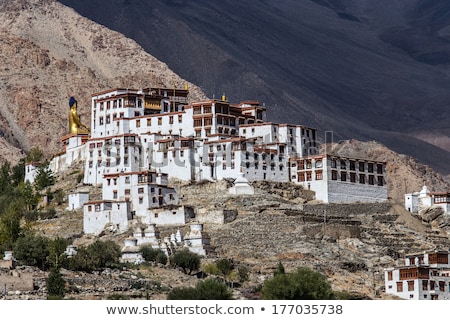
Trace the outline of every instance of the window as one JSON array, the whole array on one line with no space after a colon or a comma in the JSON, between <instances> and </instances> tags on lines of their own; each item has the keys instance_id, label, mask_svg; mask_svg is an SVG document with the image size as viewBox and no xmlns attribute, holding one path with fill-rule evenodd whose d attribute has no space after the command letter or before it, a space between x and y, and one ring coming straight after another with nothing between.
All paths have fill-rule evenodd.
<instances>
[{"instance_id":1,"label":"window","mask_svg":"<svg viewBox=\"0 0 450 320\"><path fill-rule=\"evenodd\" d=\"M332 180L337 180L337 171L333 170L331 173Z\"/></svg>"},{"instance_id":2,"label":"window","mask_svg":"<svg viewBox=\"0 0 450 320\"><path fill-rule=\"evenodd\" d=\"M373 175L369 175L368 180L369 185L374 185L374 183L375 179Z\"/></svg>"},{"instance_id":3,"label":"window","mask_svg":"<svg viewBox=\"0 0 450 320\"><path fill-rule=\"evenodd\" d=\"M403 282L398 282L396 283L397 285L397 292L403 292Z\"/></svg>"},{"instance_id":4,"label":"window","mask_svg":"<svg viewBox=\"0 0 450 320\"><path fill-rule=\"evenodd\" d=\"M140 194L144 193L144 189L145 188L141 187L139 188L138 189L138 193Z\"/></svg>"},{"instance_id":5,"label":"window","mask_svg":"<svg viewBox=\"0 0 450 320\"><path fill-rule=\"evenodd\" d=\"M445 281L439 281L439 290L442 292L446 291L445 290Z\"/></svg>"},{"instance_id":6,"label":"window","mask_svg":"<svg viewBox=\"0 0 450 320\"><path fill-rule=\"evenodd\" d=\"M340 176L341 174L341 181L347 181L347 173L345 171L341 171Z\"/></svg>"},{"instance_id":7,"label":"window","mask_svg":"<svg viewBox=\"0 0 450 320\"><path fill-rule=\"evenodd\" d=\"M414 291L414 282L412 279L411 281L407 281L408 287L408 291Z\"/></svg>"},{"instance_id":8,"label":"window","mask_svg":"<svg viewBox=\"0 0 450 320\"><path fill-rule=\"evenodd\" d=\"M139 128L140 126L140 119L136 120L136 127Z\"/></svg>"},{"instance_id":9,"label":"window","mask_svg":"<svg viewBox=\"0 0 450 320\"><path fill-rule=\"evenodd\" d=\"M299 171L298 176L298 181L300 182L304 182L305 180L305 174L302 172L301 174Z\"/></svg>"},{"instance_id":10,"label":"window","mask_svg":"<svg viewBox=\"0 0 450 320\"><path fill-rule=\"evenodd\" d=\"M346 164L345 160L341 160L340 163L340 168L342 169L346 169Z\"/></svg>"},{"instance_id":11,"label":"window","mask_svg":"<svg viewBox=\"0 0 450 320\"><path fill-rule=\"evenodd\" d=\"M365 184L365 179L366 181L365 177L366 178L364 174L360 174L359 176L359 180L360 184Z\"/></svg>"},{"instance_id":12,"label":"window","mask_svg":"<svg viewBox=\"0 0 450 320\"><path fill-rule=\"evenodd\" d=\"M374 167L373 163L368 163L368 171L369 173L373 173L374 169Z\"/></svg>"},{"instance_id":13,"label":"window","mask_svg":"<svg viewBox=\"0 0 450 320\"><path fill-rule=\"evenodd\" d=\"M125 183L128 184L130 183L130 178L131 177L127 176L125 178Z\"/></svg>"},{"instance_id":14,"label":"window","mask_svg":"<svg viewBox=\"0 0 450 320\"><path fill-rule=\"evenodd\" d=\"M322 180L323 178L323 174L321 170L319 170L315 172L315 180Z\"/></svg>"},{"instance_id":15,"label":"window","mask_svg":"<svg viewBox=\"0 0 450 320\"><path fill-rule=\"evenodd\" d=\"M354 170L352 171L356 170L355 167L355 161L350 161L350 170Z\"/></svg>"},{"instance_id":16,"label":"window","mask_svg":"<svg viewBox=\"0 0 450 320\"><path fill-rule=\"evenodd\" d=\"M311 169L312 167L312 161L311 160L307 160L306 163L306 167L307 169Z\"/></svg>"},{"instance_id":17,"label":"window","mask_svg":"<svg viewBox=\"0 0 450 320\"><path fill-rule=\"evenodd\" d=\"M392 281L393 279L393 272L392 271L388 271L387 276L389 281Z\"/></svg>"},{"instance_id":18,"label":"window","mask_svg":"<svg viewBox=\"0 0 450 320\"><path fill-rule=\"evenodd\" d=\"M350 182L355 183L356 181L356 173L352 173L354 172L350 173Z\"/></svg>"},{"instance_id":19,"label":"window","mask_svg":"<svg viewBox=\"0 0 450 320\"><path fill-rule=\"evenodd\" d=\"M361 172L365 171L365 163L363 162L359 162L359 171L363 171Z\"/></svg>"},{"instance_id":20,"label":"window","mask_svg":"<svg viewBox=\"0 0 450 320\"><path fill-rule=\"evenodd\" d=\"M315 165L316 168L322 168L323 164L322 165L322 160L321 159L319 160L320 159L316 160Z\"/></svg>"},{"instance_id":21,"label":"window","mask_svg":"<svg viewBox=\"0 0 450 320\"><path fill-rule=\"evenodd\" d=\"M118 195L118 194L117 190L114 190L113 193L113 199L117 199Z\"/></svg>"},{"instance_id":22,"label":"window","mask_svg":"<svg viewBox=\"0 0 450 320\"><path fill-rule=\"evenodd\" d=\"M381 164L377 164L377 173L379 174L383 174L383 165Z\"/></svg>"},{"instance_id":23,"label":"window","mask_svg":"<svg viewBox=\"0 0 450 320\"><path fill-rule=\"evenodd\" d=\"M424 291L428 291L428 280L422 280L422 290Z\"/></svg>"},{"instance_id":24,"label":"window","mask_svg":"<svg viewBox=\"0 0 450 320\"><path fill-rule=\"evenodd\" d=\"M125 195L130 195L130 189L125 189Z\"/></svg>"},{"instance_id":25,"label":"window","mask_svg":"<svg viewBox=\"0 0 450 320\"><path fill-rule=\"evenodd\" d=\"M382 176L378 176L377 180L378 178L378 186L383 186L384 184L384 180Z\"/></svg>"},{"instance_id":26,"label":"window","mask_svg":"<svg viewBox=\"0 0 450 320\"><path fill-rule=\"evenodd\" d=\"M312 181L312 174L309 170L307 173L306 171L306 180L308 181Z\"/></svg>"},{"instance_id":27,"label":"window","mask_svg":"<svg viewBox=\"0 0 450 320\"><path fill-rule=\"evenodd\" d=\"M337 164L335 159L332 159L331 162L331 168L336 168Z\"/></svg>"}]
</instances>

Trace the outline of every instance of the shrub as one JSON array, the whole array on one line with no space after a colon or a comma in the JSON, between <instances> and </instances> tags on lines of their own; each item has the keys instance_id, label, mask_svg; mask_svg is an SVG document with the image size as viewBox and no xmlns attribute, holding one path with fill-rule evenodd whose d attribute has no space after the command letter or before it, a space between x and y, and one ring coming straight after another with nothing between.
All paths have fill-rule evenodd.
<instances>
[{"instance_id":1,"label":"shrub","mask_svg":"<svg viewBox=\"0 0 450 320\"><path fill-rule=\"evenodd\" d=\"M151 262L155 262L165 264L167 263L167 258L165 254L162 250L153 248L152 246L148 245L143 245L145 246L141 246L140 251L142 255L145 260ZM164 256L164 258L161 257Z\"/></svg>"},{"instance_id":2,"label":"shrub","mask_svg":"<svg viewBox=\"0 0 450 320\"><path fill-rule=\"evenodd\" d=\"M113 267L117 265L119 261L121 255L121 251L119 246L114 242L109 240L105 241L98 240L91 244L86 247L82 247L78 248L76 255L69 259L67 259L67 268L71 270L75 270L91 272L91 271L96 270L102 269L106 267Z\"/></svg>"},{"instance_id":3,"label":"shrub","mask_svg":"<svg viewBox=\"0 0 450 320\"><path fill-rule=\"evenodd\" d=\"M262 292L263 298L269 300L326 300L333 299L333 292L330 284L325 276L320 273L307 268L300 268L294 273L276 273L273 278L266 280L263 285Z\"/></svg>"},{"instance_id":4,"label":"shrub","mask_svg":"<svg viewBox=\"0 0 450 320\"><path fill-rule=\"evenodd\" d=\"M222 282L218 281L215 279L210 278L203 281L198 282L195 288L186 287L182 288L175 288L168 294L167 299L170 300L232 300L232 293L230 289Z\"/></svg>"},{"instance_id":5,"label":"shrub","mask_svg":"<svg viewBox=\"0 0 450 320\"><path fill-rule=\"evenodd\" d=\"M47 287L47 299L52 300L61 299L64 297L65 293L65 281L62 276L60 272L59 268L52 268L52 269L46 281Z\"/></svg>"},{"instance_id":6,"label":"shrub","mask_svg":"<svg viewBox=\"0 0 450 320\"><path fill-rule=\"evenodd\" d=\"M198 269L200 266L201 259L199 255L188 250L188 249L184 249L177 252L171 256L170 261L171 265L174 267L178 267L182 269L185 274L192 274L193 271Z\"/></svg>"},{"instance_id":7,"label":"shrub","mask_svg":"<svg viewBox=\"0 0 450 320\"><path fill-rule=\"evenodd\" d=\"M30 233L25 235L18 238L14 246L14 254L17 260L26 265L33 266L37 266L41 268L41 269L45 269L47 264L47 258L49 255L49 247L48 249L49 240L48 238Z\"/></svg>"}]
</instances>

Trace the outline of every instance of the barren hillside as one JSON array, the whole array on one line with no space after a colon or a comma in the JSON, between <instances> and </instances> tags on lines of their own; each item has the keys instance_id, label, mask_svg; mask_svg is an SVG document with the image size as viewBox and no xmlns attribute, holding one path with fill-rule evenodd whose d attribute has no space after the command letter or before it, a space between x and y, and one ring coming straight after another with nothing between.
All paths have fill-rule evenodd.
<instances>
[{"instance_id":1,"label":"barren hillside","mask_svg":"<svg viewBox=\"0 0 450 320\"><path fill-rule=\"evenodd\" d=\"M74 11L53 0L20 0L0 2L0 84L0 159L15 161L32 146L38 146L50 155L60 150L61 146L59 140L68 130L67 119L69 97L74 95L79 102L79 111L85 122L90 121L90 94L106 89L120 87L140 89L151 86L184 87L187 82L171 71L166 65L147 53L132 40L126 38L122 35L80 16ZM189 84L192 99L198 99L205 96L201 90L193 84Z\"/></svg>"}]
</instances>

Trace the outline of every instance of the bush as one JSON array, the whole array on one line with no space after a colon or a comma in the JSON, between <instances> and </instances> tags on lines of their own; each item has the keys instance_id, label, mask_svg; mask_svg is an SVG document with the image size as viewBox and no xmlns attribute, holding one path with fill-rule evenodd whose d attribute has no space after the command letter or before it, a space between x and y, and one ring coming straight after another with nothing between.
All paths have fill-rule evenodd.
<instances>
[{"instance_id":1,"label":"bush","mask_svg":"<svg viewBox=\"0 0 450 320\"><path fill-rule=\"evenodd\" d=\"M171 256L170 261L171 265L174 267L178 267L182 269L185 274L192 274L193 271L199 269L201 261L201 259L199 255L188 250L188 249L184 249L177 252Z\"/></svg>"},{"instance_id":2,"label":"bush","mask_svg":"<svg viewBox=\"0 0 450 320\"><path fill-rule=\"evenodd\" d=\"M219 271L224 278L225 278L231 273L234 268L234 266L232 262L228 259L220 259L216 264Z\"/></svg>"},{"instance_id":3,"label":"bush","mask_svg":"<svg viewBox=\"0 0 450 320\"><path fill-rule=\"evenodd\" d=\"M199 300L198 292L196 288L193 288L185 287L183 288L176 288L172 289L172 291L168 293L167 298L167 300Z\"/></svg>"},{"instance_id":4,"label":"bush","mask_svg":"<svg viewBox=\"0 0 450 320\"><path fill-rule=\"evenodd\" d=\"M49 250L48 246L49 242L49 239L45 237L29 233L25 235L18 238L14 246L14 254L15 258L25 265L32 266L37 266L42 269L45 269L47 265L47 258L49 255Z\"/></svg>"},{"instance_id":5,"label":"bush","mask_svg":"<svg viewBox=\"0 0 450 320\"><path fill-rule=\"evenodd\" d=\"M222 282L218 281L215 279L210 278L203 281L198 282L195 288L175 288L168 294L167 299L170 300L232 300L232 293L230 289Z\"/></svg>"},{"instance_id":6,"label":"bush","mask_svg":"<svg viewBox=\"0 0 450 320\"><path fill-rule=\"evenodd\" d=\"M59 268L53 268L49 274L49 275L46 282L47 284L47 299L50 300L61 299L64 297L65 293L65 281L62 276L60 272Z\"/></svg>"},{"instance_id":7,"label":"bush","mask_svg":"<svg viewBox=\"0 0 450 320\"><path fill-rule=\"evenodd\" d=\"M109 240L105 241L98 240L91 244L86 247L82 247L78 248L76 255L69 259L67 259L67 268L71 270L85 271L90 272L94 270L98 270L107 267L114 267L118 265L121 254L120 247L114 242Z\"/></svg>"},{"instance_id":8,"label":"bush","mask_svg":"<svg viewBox=\"0 0 450 320\"><path fill-rule=\"evenodd\" d=\"M199 282L196 286L197 292L198 290L198 295L200 300L231 300L232 296L231 290L227 287L225 283L217 281L216 279L208 279Z\"/></svg>"},{"instance_id":9,"label":"bush","mask_svg":"<svg viewBox=\"0 0 450 320\"><path fill-rule=\"evenodd\" d=\"M167 262L167 257L165 253L161 250L159 249L155 249L149 245L145 245L140 248L140 251L145 261L152 262L160 263L165 265Z\"/></svg>"},{"instance_id":10,"label":"bush","mask_svg":"<svg viewBox=\"0 0 450 320\"><path fill-rule=\"evenodd\" d=\"M300 268L294 273L276 273L273 278L266 280L263 285L262 292L263 299L272 300L328 300L334 298L332 289L330 284L325 276L308 268Z\"/></svg>"},{"instance_id":11,"label":"bush","mask_svg":"<svg viewBox=\"0 0 450 320\"><path fill-rule=\"evenodd\" d=\"M156 263L163 264L161 265L166 265L168 260L168 258L166 254L162 251L159 251L156 256Z\"/></svg>"}]
</instances>

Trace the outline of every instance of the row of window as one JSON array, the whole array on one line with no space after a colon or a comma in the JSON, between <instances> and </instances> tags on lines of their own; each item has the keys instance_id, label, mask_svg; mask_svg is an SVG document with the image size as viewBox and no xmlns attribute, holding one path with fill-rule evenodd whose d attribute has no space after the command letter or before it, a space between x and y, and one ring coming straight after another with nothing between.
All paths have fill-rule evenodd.
<instances>
[{"instance_id":1,"label":"row of window","mask_svg":"<svg viewBox=\"0 0 450 320\"><path fill-rule=\"evenodd\" d=\"M429 291L429 290L433 291L450 292L450 283L443 281L426 280L422 280L421 282L422 290L425 291ZM408 287L404 288L404 282L400 281L396 283L396 288L397 292L403 292L406 288L408 292L409 291L414 291L415 289L415 280L411 280L406 282Z\"/></svg>"},{"instance_id":2,"label":"row of window","mask_svg":"<svg viewBox=\"0 0 450 320\"><path fill-rule=\"evenodd\" d=\"M383 174L383 165L381 164L376 164L368 162L368 163L361 161L348 160L340 159L341 160L336 159L332 159L331 162L331 168L336 168L345 169L350 168L348 169L355 172L357 167L359 172L363 172L367 170L367 172L372 173L376 171L379 174Z\"/></svg>"},{"instance_id":3,"label":"row of window","mask_svg":"<svg viewBox=\"0 0 450 320\"><path fill-rule=\"evenodd\" d=\"M378 176L362 174L357 174L353 172L340 171L339 174L337 170L332 170L331 173L331 179L334 180L339 180L344 182L348 181L354 183L366 184L373 185L383 186L384 184L384 180L383 176Z\"/></svg>"}]
</instances>

